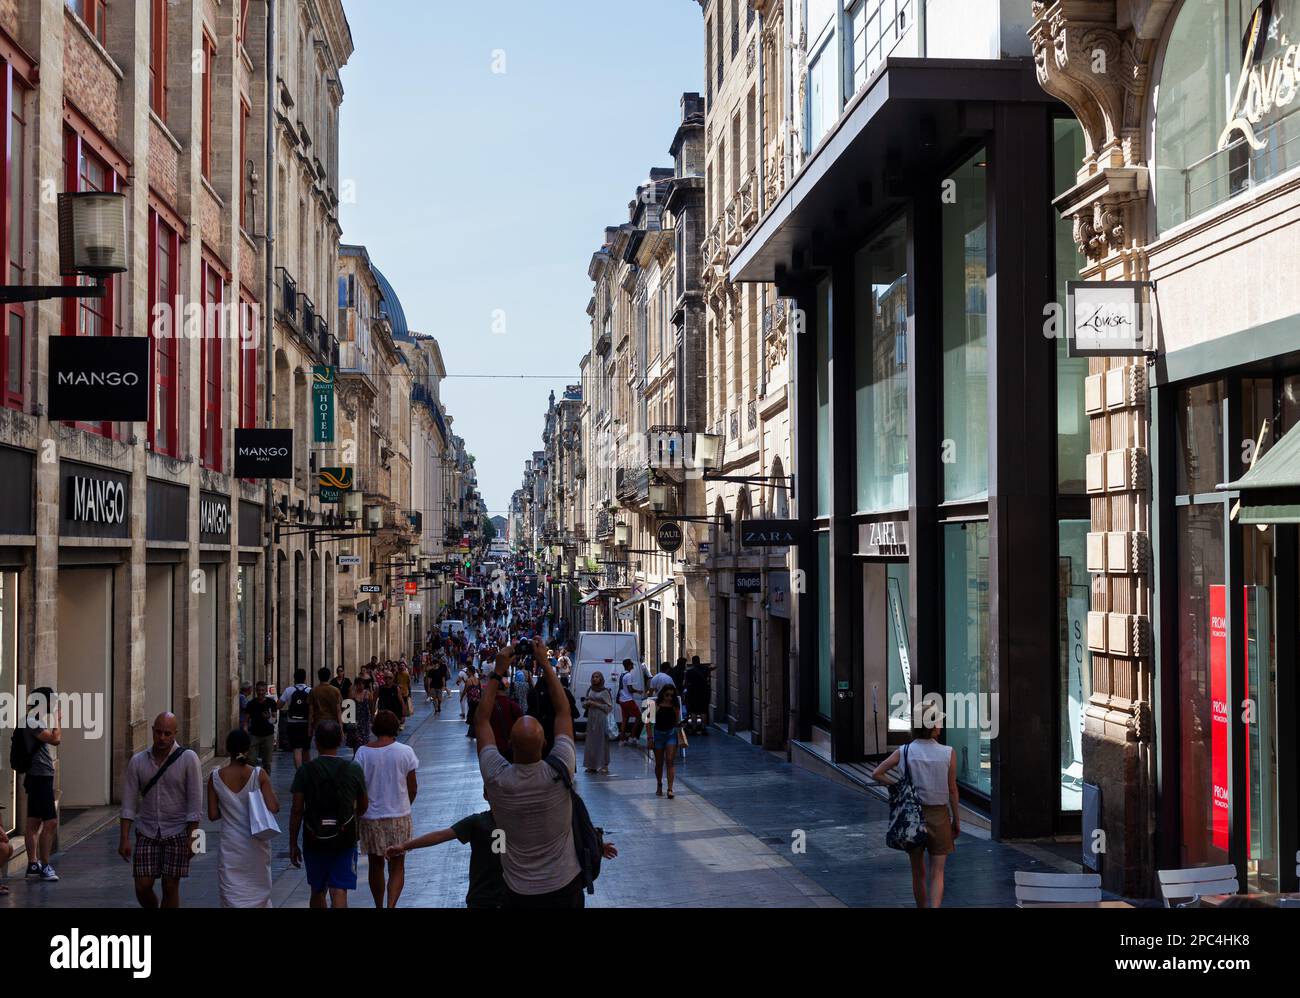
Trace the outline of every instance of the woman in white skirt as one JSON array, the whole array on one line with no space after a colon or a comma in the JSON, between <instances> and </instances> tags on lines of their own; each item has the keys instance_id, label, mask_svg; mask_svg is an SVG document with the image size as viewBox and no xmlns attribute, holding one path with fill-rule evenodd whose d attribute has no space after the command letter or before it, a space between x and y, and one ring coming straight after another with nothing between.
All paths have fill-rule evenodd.
<instances>
[{"instance_id":1,"label":"woman in white skirt","mask_svg":"<svg viewBox=\"0 0 1300 998\"><path fill-rule=\"evenodd\" d=\"M353 760L363 769L369 806L359 823L359 846L368 856L369 883L376 908L386 907L395 908L404 885L404 855L387 860L388 879L385 885L385 854L390 846L400 845L412 837L411 805L417 794L416 774L418 759L411 747L396 740L400 725L397 715L390 710L379 710L372 722L373 742L357 750Z\"/></svg>"},{"instance_id":2,"label":"woman in white skirt","mask_svg":"<svg viewBox=\"0 0 1300 998\"><path fill-rule=\"evenodd\" d=\"M218 853L218 881L220 906L230 908L269 908L272 885L270 841L255 839L251 833L250 800L253 794L260 794L267 810L273 815L279 812L279 804L266 771L248 764L247 757L251 747L251 737L246 730L236 729L227 736L226 747L230 762L211 774L207 794L209 820L222 821Z\"/></svg>"}]
</instances>

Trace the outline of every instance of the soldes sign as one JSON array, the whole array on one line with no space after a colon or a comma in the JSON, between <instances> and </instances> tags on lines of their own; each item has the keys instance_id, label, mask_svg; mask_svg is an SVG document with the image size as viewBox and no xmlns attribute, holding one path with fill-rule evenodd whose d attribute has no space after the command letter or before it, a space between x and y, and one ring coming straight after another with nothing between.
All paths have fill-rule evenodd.
<instances>
[{"instance_id":1,"label":"soldes sign","mask_svg":"<svg viewBox=\"0 0 1300 998\"><path fill-rule=\"evenodd\" d=\"M234 474L236 478L260 479L293 477L293 431L289 429L235 429L235 451Z\"/></svg>"},{"instance_id":2,"label":"soldes sign","mask_svg":"<svg viewBox=\"0 0 1300 998\"><path fill-rule=\"evenodd\" d=\"M149 339L145 337L54 336L49 339L50 369L48 395L49 419L56 421L110 422L147 422L149 415L150 386L149 379Z\"/></svg>"}]
</instances>

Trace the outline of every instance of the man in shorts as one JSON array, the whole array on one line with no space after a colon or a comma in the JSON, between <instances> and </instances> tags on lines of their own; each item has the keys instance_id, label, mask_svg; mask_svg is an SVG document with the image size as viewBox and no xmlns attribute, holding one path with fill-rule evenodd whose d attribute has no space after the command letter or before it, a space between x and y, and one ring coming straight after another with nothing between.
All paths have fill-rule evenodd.
<instances>
[{"instance_id":1,"label":"man in shorts","mask_svg":"<svg viewBox=\"0 0 1300 998\"><path fill-rule=\"evenodd\" d=\"M347 908L347 892L356 888L357 876L359 819L369 807L363 770L357 763L337 757L343 738L342 726L330 718L317 723L314 736L319 756L297 769L291 789L293 797L290 827L290 861L295 868L305 864L311 895L310 906L314 908ZM301 850L299 846L299 829L304 833Z\"/></svg>"},{"instance_id":2,"label":"man in shorts","mask_svg":"<svg viewBox=\"0 0 1300 998\"><path fill-rule=\"evenodd\" d=\"M285 727L289 749L293 752L295 769L302 766L310 752L310 722L312 688L306 684L307 673L304 668L295 669L294 685L285 690L280 698L279 705L285 713Z\"/></svg>"},{"instance_id":3,"label":"man in shorts","mask_svg":"<svg viewBox=\"0 0 1300 998\"><path fill-rule=\"evenodd\" d=\"M137 899L142 908L178 908L180 904L180 881L189 875L193 836L200 823L203 807L203 784L198 756L192 750L176 745L178 723L173 713L164 712L153 721L153 746L133 755L126 769L118 853L125 860L131 860L134 852L134 886ZM161 906L153 885L162 878ZM135 832L134 848L130 836L133 825Z\"/></svg>"},{"instance_id":4,"label":"man in shorts","mask_svg":"<svg viewBox=\"0 0 1300 998\"><path fill-rule=\"evenodd\" d=\"M58 824L58 812L54 789L56 765L55 751L61 740L61 723L53 688L41 687L30 693L24 736L30 759L23 783L27 798L27 814L24 832L29 862L25 876L55 883L59 877L49 862Z\"/></svg>"},{"instance_id":5,"label":"man in shorts","mask_svg":"<svg viewBox=\"0 0 1300 998\"><path fill-rule=\"evenodd\" d=\"M620 739L620 743L635 742L639 739L642 724L640 699L645 692L641 670L635 668L631 658L623 660L623 673L619 678L618 701L622 719ZM633 732L629 737L628 730L629 723L633 725Z\"/></svg>"}]
</instances>

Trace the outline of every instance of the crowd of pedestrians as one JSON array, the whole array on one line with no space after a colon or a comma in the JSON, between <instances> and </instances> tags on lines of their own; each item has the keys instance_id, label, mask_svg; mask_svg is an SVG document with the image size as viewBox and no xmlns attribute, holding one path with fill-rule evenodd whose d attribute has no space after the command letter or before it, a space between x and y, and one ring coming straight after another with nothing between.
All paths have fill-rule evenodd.
<instances>
[{"instance_id":1,"label":"crowd of pedestrians","mask_svg":"<svg viewBox=\"0 0 1300 998\"><path fill-rule=\"evenodd\" d=\"M288 854L291 867L304 869L313 907L346 907L364 852L375 907L396 907L404 889L406 852L454 840L471 847L468 907L583 907L604 861L616 858L617 850L593 824L574 785L578 765L573 722L583 714L588 721L582 768L590 774L609 773L611 743L636 744L644 727L654 759L658 795L674 796L675 760L688 726L702 724L709 677L707 667L663 664L654 677L628 659L619 675L592 674L588 688L575 698L572 648L543 600L501 586L478 605L456 608L468 627L437 623L409 658L372 659L353 676L321 667L311 685L306 670L296 669L293 684L276 695L264 681L240 687L239 726L224 739L225 760L204 777L197 752L177 742L178 719L166 711L153 720L151 746L131 757L125 773L118 852L131 866L135 898L142 907L178 907L194 854L202 848L201 818L218 823L217 894L222 907L270 907L281 806L271 779L277 748L291 754L294 768L288 826ZM421 686L435 718L453 695L476 751L487 808L444 828L417 835L411 821L420 759L400 735L413 707L412 690ZM34 712L14 742L24 750L30 877L58 880L49 860L57 824L54 749L62 738L57 711ZM0 835L0 863L13 854L8 839ZM53 690L34 691L52 704Z\"/></svg>"}]
</instances>

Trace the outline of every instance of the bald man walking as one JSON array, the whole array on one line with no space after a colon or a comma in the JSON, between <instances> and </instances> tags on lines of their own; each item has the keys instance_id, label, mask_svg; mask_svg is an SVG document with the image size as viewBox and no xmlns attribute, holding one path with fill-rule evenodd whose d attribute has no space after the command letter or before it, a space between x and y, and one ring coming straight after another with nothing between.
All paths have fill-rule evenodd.
<instances>
[{"instance_id":1,"label":"bald man walking","mask_svg":"<svg viewBox=\"0 0 1300 998\"><path fill-rule=\"evenodd\" d=\"M489 675L475 719L479 759L487 799L499 830L504 832L504 850L501 855L509 908L585 907L584 885L572 834L572 803L569 790L543 758L545 732L537 719L525 716L514 722L509 737L514 762L508 762L495 745L491 724L495 700L508 680L514 652L508 647L497 654L495 671ZM566 767L571 779L577 768L572 719L567 711L559 711L555 719L555 739L552 757ZM539 636L533 639L532 652L554 703L565 703L565 692L548 658L545 641Z\"/></svg>"},{"instance_id":2,"label":"bald man walking","mask_svg":"<svg viewBox=\"0 0 1300 998\"><path fill-rule=\"evenodd\" d=\"M188 876L194 832L198 829L203 807L203 784L198 756L193 751L176 744L178 726L175 714L164 712L153 721L153 745L131 757L126 771L118 852L124 860L131 860L134 852L134 886L137 899L142 908L178 908L180 904L180 880ZM161 906L153 886L160 877L162 881ZM130 835L133 825L135 830L134 851Z\"/></svg>"}]
</instances>

